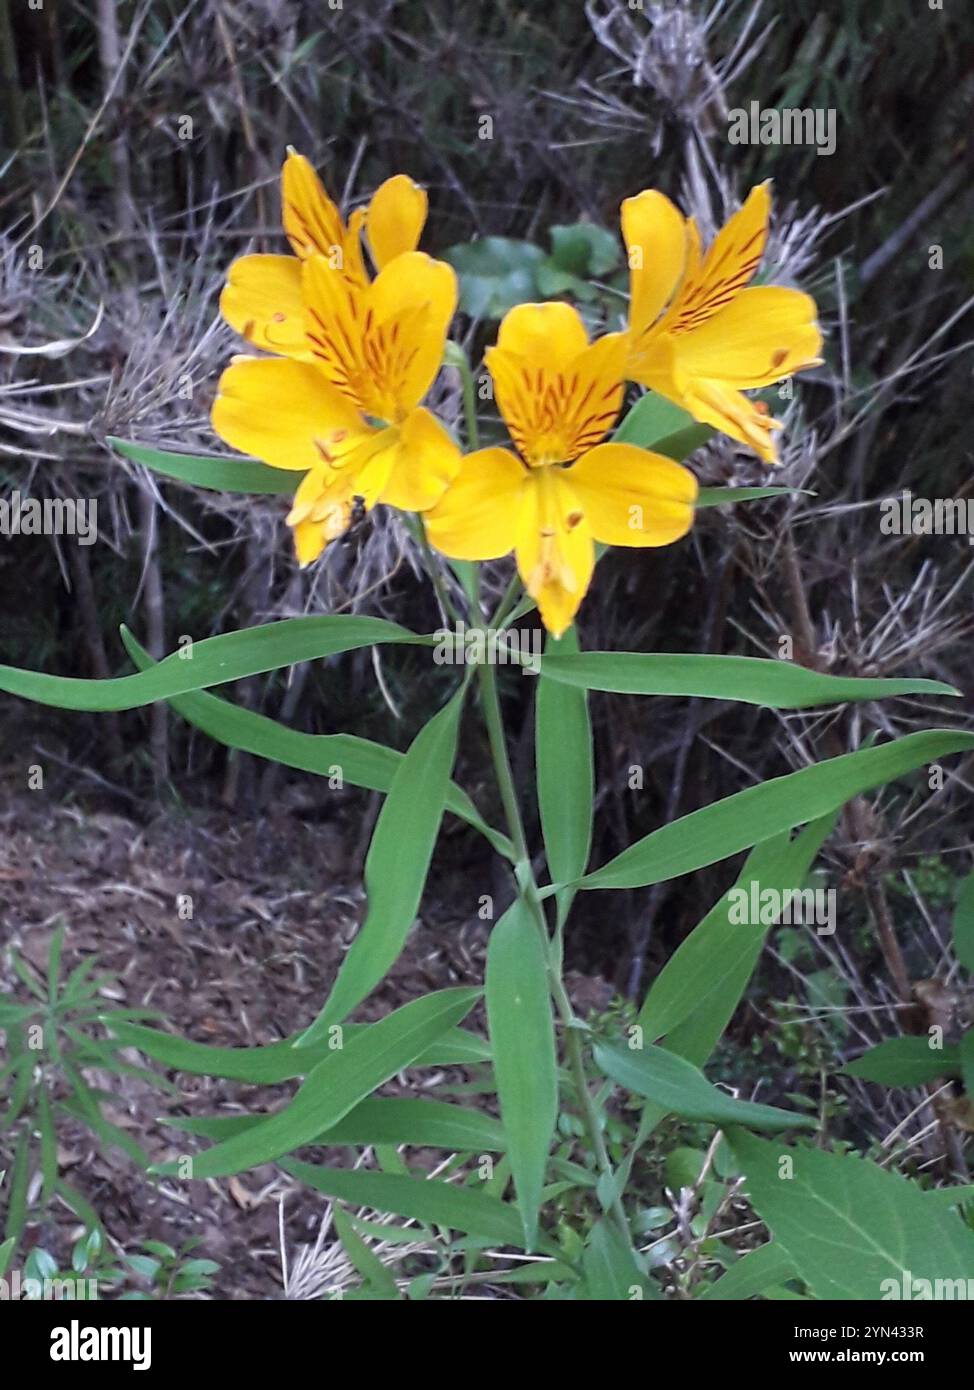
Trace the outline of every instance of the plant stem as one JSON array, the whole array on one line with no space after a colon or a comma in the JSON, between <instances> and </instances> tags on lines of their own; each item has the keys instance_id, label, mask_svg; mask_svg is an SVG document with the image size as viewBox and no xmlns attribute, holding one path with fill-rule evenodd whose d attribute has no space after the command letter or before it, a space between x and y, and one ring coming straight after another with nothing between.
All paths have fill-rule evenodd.
<instances>
[{"instance_id":1,"label":"plant stem","mask_svg":"<svg viewBox=\"0 0 974 1390\"><path fill-rule=\"evenodd\" d=\"M562 978L559 952L553 951L546 918L531 863L508 754L494 668L483 662L477 669L488 738L502 802L516 857L515 872L519 887L531 909L542 936L548 965L549 987L564 1029L566 1051L588 1139L602 1177L615 1189L615 1175L601 1129L597 1110L588 1087L580 1025L576 1018ZM620 1196L615 1192L609 1206L625 1237L631 1241L628 1224Z\"/></svg>"},{"instance_id":2,"label":"plant stem","mask_svg":"<svg viewBox=\"0 0 974 1390\"><path fill-rule=\"evenodd\" d=\"M471 368L465 352L458 347L452 359L461 376L465 431L467 449L472 452L479 448L479 426L476 413L476 388Z\"/></svg>"}]
</instances>

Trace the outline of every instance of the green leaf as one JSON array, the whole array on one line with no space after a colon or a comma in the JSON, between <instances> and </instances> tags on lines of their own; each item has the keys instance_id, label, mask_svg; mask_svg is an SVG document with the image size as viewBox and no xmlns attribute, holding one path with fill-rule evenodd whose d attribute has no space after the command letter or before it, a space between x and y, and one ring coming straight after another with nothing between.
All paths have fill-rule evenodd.
<instances>
[{"instance_id":1,"label":"green leaf","mask_svg":"<svg viewBox=\"0 0 974 1390\"><path fill-rule=\"evenodd\" d=\"M400 1299L400 1294L394 1278L363 1239L359 1236L347 1215L340 1206L335 1206L332 1217L335 1228L345 1252L353 1266L363 1278L366 1285L370 1286L378 1297L385 1300L395 1301Z\"/></svg>"},{"instance_id":2,"label":"green leaf","mask_svg":"<svg viewBox=\"0 0 974 1390\"><path fill-rule=\"evenodd\" d=\"M629 444L648 449L654 449L660 441L696 425L693 416L683 408L663 396L648 390L633 405L612 435L612 442ZM714 431L704 427L711 436Z\"/></svg>"},{"instance_id":3,"label":"green leaf","mask_svg":"<svg viewBox=\"0 0 974 1390\"><path fill-rule=\"evenodd\" d=\"M888 1086L919 1086L938 1077L956 1076L960 1074L960 1059L957 1047L949 1045L937 1050L931 1047L927 1036L908 1036L884 1041L841 1068L840 1074Z\"/></svg>"},{"instance_id":4,"label":"green leaf","mask_svg":"<svg viewBox=\"0 0 974 1390\"><path fill-rule=\"evenodd\" d=\"M335 1125L315 1137L313 1143L330 1146L350 1146L405 1145L474 1153L504 1151L506 1142L501 1124L491 1115L459 1105L430 1100L372 1098L361 1102ZM231 1115L188 1118L180 1117L165 1121L169 1127L214 1140L222 1140L252 1128L264 1119L258 1115Z\"/></svg>"},{"instance_id":5,"label":"green leaf","mask_svg":"<svg viewBox=\"0 0 974 1390\"><path fill-rule=\"evenodd\" d=\"M211 490L237 493L293 495L305 473L274 468L254 459L235 457L198 456L166 451L109 436L107 442L125 457L162 475Z\"/></svg>"},{"instance_id":6,"label":"green leaf","mask_svg":"<svg viewBox=\"0 0 974 1390\"><path fill-rule=\"evenodd\" d=\"M969 1028L963 1036L959 1045L959 1051L962 1075L966 1096L970 1102L974 1097L974 1028Z\"/></svg>"},{"instance_id":7,"label":"green leaf","mask_svg":"<svg viewBox=\"0 0 974 1390\"><path fill-rule=\"evenodd\" d=\"M787 833L769 839L752 850L736 882L670 956L652 984L637 1020L650 1040L667 1034L667 1047L702 1067L743 997L771 926L762 922L743 924L730 919L735 890L750 892L752 883L783 895L790 889L801 888L810 866L836 819L834 814L810 825L792 840Z\"/></svg>"},{"instance_id":8,"label":"green leaf","mask_svg":"<svg viewBox=\"0 0 974 1390\"><path fill-rule=\"evenodd\" d=\"M344 1117L352 1108L405 1067L414 1062L433 1042L468 1013L481 992L473 989L447 989L417 999L351 1037L316 1064L289 1104L254 1128L220 1143L193 1159L194 1179L229 1175L278 1158L312 1141L316 1136ZM177 1164L168 1164L153 1171L169 1173L177 1171Z\"/></svg>"},{"instance_id":9,"label":"green leaf","mask_svg":"<svg viewBox=\"0 0 974 1390\"><path fill-rule=\"evenodd\" d=\"M46 705L83 711L114 711L135 708L149 703L288 666L380 643L425 643L429 640L382 619L349 615L329 615L285 620L201 640L179 652L174 652L149 669L118 678L90 679L58 677L0 665L0 689Z\"/></svg>"},{"instance_id":10,"label":"green leaf","mask_svg":"<svg viewBox=\"0 0 974 1390\"><path fill-rule=\"evenodd\" d=\"M642 838L603 867L580 881L583 888L633 888L663 881L714 863L793 827L827 815L853 797L952 753L974 749L974 734L953 730L934 730L908 735L884 745L857 750L754 786L680 818Z\"/></svg>"},{"instance_id":11,"label":"green leaf","mask_svg":"<svg viewBox=\"0 0 974 1390\"><path fill-rule=\"evenodd\" d=\"M541 657L541 676L573 686L621 694L684 696L733 700L766 708L791 709L918 694L956 696L961 692L943 682L925 679L874 679L832 676L781 660L738 656L593 651L566 653L560 650Z\"/></svg>"},{"instance_id":12,"label":"green leaf","mask_svg":"<svg viewBox=\"0 0 974 1390\"><path fill-rule=\"evenodd\" d=\"M616 235L606 228L587 222L578 222L573 224L552 226L549 233L552 249L550 260L561 270L574 276L602 278L608 274L620 263L621 249Z\"/></svg>"},{"instance_id":13,"label":"green leaf","mask_svg":"<svg viewBox=\"0 0 974 1390\"><path fill-rule=\"evenodd\" d=\"M5 1275L16 1245L16 1238L11 1237L0 1243L0 1279Z\"/></svg>"},{"instance_id":14,"label":"green leaf","mask_svg":"<svg viewBox=\"0 0 974 1390\"><path fill-rule=\"evenodd\" d=\"M331 1040L306 1048L296 1048L297 1034L273 1044L250 1048L222 1048L186 1040L151 1028L119 1021L111 1014L101 1019L123 1045L137 1048L147 1056L174 1070L196 1075L216 1077L256 1084L272 1084L308 1075L319 1062L333 1051ZM437 1038L412 1064L418 1066L472 1065L490 1060L490 1049L484 1040L464 1030L450 1029ZM370 1024L345 1024L342 1029L345 1043L366 1032Z\"/></svg>"},{"instance_id":15,"label":"green leaf","mask_svg":"<svg viewBox=\"0 0 974 1390\"><path fill-rule=\"evenodd\" d=\"M557 1057L544 943L527 903L519 897L495 926L488 941L485 984L488 1021L502 1122L528 1249L535 1247L545 1171L558 1111Z\"/></svg>"},{"instance_id":16,"label":"green leaf","mask_svg":"<svg viewBox=\"0 0 974 1390\"><path fill-rule=\"evenodd\" d=\"M586 1244L582 1259L582 1267L587 1299L602 1301L631 1301L638 1299L659 1297L657 1292L636 1264L631 1247L613 1218L604 1215L594 1226Z\"/></svg>"},{"instance_id":17,"label":"green leaf","mask_svg":"<svg viewBox=\"0 0 974 1390\"><path fill-rule=\"evenodd\" d=\"M464 685L418 734L394 776L378 818L365 864L366 918L343 961L330 996L317 1019L295 1045L304 1047L326 1036L331 1025L344 1019L378 984L401 953L418 910L441 821L455 757L459 718L466 689Z\"/></svg>"},{"instance_id":18,"label":"green leaf","mask_svg":"<svg viewBox=\"0 0 974 1390\"><path fill-rule=\"evenodd\" d=\"M974 973L974 870L960 882L952 924L954 950L960 964L968 971Z\"/></svg>"},{"instance_id":19,"label":"green leaf","mask_svg":"<svg viewBox=\"0 0 974 1390\"><path fill-rule=\"evenodd\" d=\"M730 1300L741 1301L763 1293L775 1286L792 1280L796 1273L794 1263L777 1242L771 1241L748 1252L740 1259L714 1284L700 1295L701 1300Z\"/></svg>"},{"instance_id":20,"label":"green leaf","mask_svg":"<svg viewBox=\"0 0 974 1390\"><path fill-rule=\"evenodd\" d=\"M16 1245L19 1240L26 1222L28 1206L28 1189L31 1167L30 1163L31 1153L29 1131L25 1128L21 1132L16 1144L12 1165L12 1171L7 1174L4 1180L9 1186L9 1194L4 1233L5 1240L12 1239Z\"/></svg>"},{"instance_id":21,"label":"green leaf","mask_svg":"<svg viewBox=\"0 0 974 1390\"><path fill-rule=\"evenodd\" d=\"M475 318L500 318L510 309L519 303L536 299L538 294L536 274L539 266L545 258L542 249L529 242L496 236L491 236L452 246L442 253L442 257L458 272L460 288L459 306L464 312Z\"/></svg>"},{"instance_id":22,"label":"green leaf","mask_svg":"<svg viewBox=\"0 0 974 1390\"><path fill-rule=\"evenodd\" d=\"M711 1084L698 1069L688 1061L665 1049L651 1045L631 1049L620 1045L599 1042L594 1045L594 1060L606 1076L629 1090L645 1097L672 1114L721 1126L742 1125L774 1132L790 1128L815 1127L816 1121L810 1117L755 1103L739 1101Z\"/></svg>"},{"instance_id":23,"label":"green leaf","mask_svg":"<svg viewBox=\"0 0 974 1390\"><path fill-rule=\"evenodd\" d=\"M809 490L804 489L768 486L770 487L729 487L701 488L698 493L696 504L697 509L707 508L727 504L789 495L816 495Z\"/></svg>"},{"instance_id":24,"label":"green leaf","mask_svg":"<svg viewBox=\"0 0 974 1390\"><path fill-rule=\"evenodd\" d=\"M911 1296L903 1289L907 1280L965 1280L974 1278L974 1235L956 1214L927 1200L928 1195L910 1181L854 1154L830 1154L805 1145L790 1148L735 1130L728 1138L746 1176L746 1190L751 1203L814 1296L820 1299L873 1301Z\"/></svg>"},{"instance_id":25,"label":"green leaf","mask_svg":"<svg viewBox=\"0 0 974 1390\"><path fill-rule=\"evenodd\" d=\"M584 874L591 846L594 786L592 735L586 691L541 676L536 693L536 754L538 801L547 861L552 882L569 884ZM545 649L554 655L566 654L568 659L578 651L577 632L571 627L558 642L549 635ZM557 896L559 923L564 923L573 895L572 889L564 889Z\"/></svg>"},{"instance_id":26,"label":"green leaf","mask_svg":"<svg viewBox=\"0 0 974 1390\"><path fill-rule=\"evenodd\" d=\"M452 1183L393 1174L333 1169L288 1159L281 1165L289 1174L329 1197L410 1219L468 1233L495 1243L524 1248L522 1225L516 1209L496 1199Z\"/></svg>"},{"instance_id":27,"label":"green leaf","mask_svg":"<svg viewBox=\"0 0 974 1390\"><path fill-rule=\"evenodd\" d=\"M338 767L345 783L387 793L405 755L383 745L350 734L316 735L293 730L267 717L235 705L215 695L200 691L170 699L171 707L186 720L223 745L321 776L331 777ZM450 782L445 807L479 831L503 857L514 857L509 838L486 824L465 790ZM123 642L135 665L142 671L156 663L126 629L122 629Z\"/></svg>"}]
</instances>

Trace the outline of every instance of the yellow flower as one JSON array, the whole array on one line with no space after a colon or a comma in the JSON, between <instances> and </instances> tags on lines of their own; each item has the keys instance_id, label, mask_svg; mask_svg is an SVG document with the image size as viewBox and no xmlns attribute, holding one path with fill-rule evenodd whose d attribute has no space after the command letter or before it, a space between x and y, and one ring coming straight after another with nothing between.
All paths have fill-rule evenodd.
<instances>
[{"instance_id":1,"label":"yellow flower","mask_svg":"<svg viewBox=\"0 0 974 1390\"><path fill-rule=\"evenodd\" d=\"M470 560L496 559L514 549L519 572L548 629L557 637L570 625L593 576L595 542L626 546L662 546L677 540L690 529L698 487L690 471L667 458L627 444L600 443L617 417L623 395L627 337L610 333L590 344L579 314L567 304L556 302L516 306L503 320L496 346L485 357L494 381L498 405L521 457L504 448L488 448L466 456L454 481L425 519L430 539L446 556Z\"/></svg>"},{"instance_id":2,"label":"yellow flower","mask_svg":"<svg viewBox=\"0 0 974 1390\"><path fill-rule=\"evenodd\" d=\"M456 305L457 285L452 267L411 250L390 258L372 283L357 282L317 252L294 264L300 267L298 308L302 333L275 347L283 356L265 359L237 357L222 375L212 413L213 428L228 444L279 468L308 471L299 485L289 517L300 563L306 565L347 528L357 504L369 509L380 501L407 510L425 510L438 499L460 465L460 453L449 434L420 404L442 363L447 329ZM267 284L267 308L275 303L273 285Z\"/></svg>"},{"instance_id":3,"label":"yellow flower","mask_svg":"<svg viewBox=\"0 0 974 1390\"><path fill-rule=\"evenodd\" d=\"M769 385L820 361L821 338L813 299L797 290L780 287L746 287L760 264L766 243L770 208L770 186L766 183L755 187L738 213L721 230L705 255L701 253L699 230L662 193L648 190L622 203L622 230L629 254L631 299L627 376L676 402L698 419L751 446L767 462L777 462L773 430L780 428L763 403L748 399L741 390Z\"/></svg>"},{"instance_id":4,"label":"yellow flower","mask_svg":"<svg viewBox=\"0 0 974 1390\"><path fill-rule=\"evenodd\" d=\"M296 255L246 255L232 263L220 304L222 315L243 337L264 350L309 360L304 333L301 275L301 262L318 254L353 284L365 288L369 280L362 252L361 237L365 231L373 263L379 272L398 255L415 250L427 218L427 194L403 174L394 176L380 186L367 207L353 212L346 226L307 159L290 149L282 171L282 216L284 231Z\"/></svg>"}]
</instances>

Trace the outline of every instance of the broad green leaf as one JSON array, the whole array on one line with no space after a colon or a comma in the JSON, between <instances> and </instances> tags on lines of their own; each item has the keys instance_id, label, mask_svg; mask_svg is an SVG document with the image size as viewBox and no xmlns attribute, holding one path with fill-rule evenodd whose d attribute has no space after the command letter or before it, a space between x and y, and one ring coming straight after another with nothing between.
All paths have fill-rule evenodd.
<instances>
[{"instance_id":1,"label":"broad green leaf","mask_svg":"<svg viewBox=\"0 0 974 1390\"><path fill-rule=\"evenodd\" d=\"M925 1035L896 1038L884 1041L841 1068L841 1074L888 1086L919 1086L938 1077L956 1076L960 1074L960 1056L956 1046L950 1045L937 1049L931 1047L929 1038Z\"/></svg>"},{"instance_id":2,"label":"broad green leaf","mask_svg":"<svg viewBox=\"0 0 974 1390\"><path fill-rule=\"evenodd\" d=\"M952 923L952 931L954 950L960 964L968 971L974 973L974 870L960 882Z\"/></svg>"},{"instance_id":3,"label":"broad green leaf","mask_svg":"<svg viewBox=\"0 0 974 1390\"><path fill-rule=\"evenodd\" d=\"M663 654L590 651L565 654L561 649L545 653L541 660L541 676L578 687L623 694L684 696L733 700L767 708L789 709L918 694L956 696L961 692L940 681L923 679L884 679L848 678L824 674L792 663L774 659L700 654Z\"/></svg>"},{"instance_id":4,"label":"broad green leaf","mask_svg":"<svg viewBox=\"0 0 974 1390\"><path fill-rule=\"evenodd\" d=\"M499 318L518 303L538 299L536 273L545 256L544 250L530 242L497 236L489 236L449 247L441 257L455 268L459 278L460 292L459 307L473 318Z\"/></svg>"},{"instance_id":5,"label":"broad green leaf","mask_svg":"<svg viewBox=\"0 0 974 1390\"><path fill-rule=\"evenodd\" d=\"M278 1158L309 1142L343 1118L351 1109L405 1067L411 1065L433 1042L468 1013L481 992L473 989L447 989L416 999L378 1022L365 1027L323 1058L310 1072L289 1104L254 1128L220 1143L193 1159L194 1179L228 1175ZM171 1163L154 1171L172 1173L178 1167Z\"/></svg>"},{"instance_id":6,"label":"broad green leaf","mask_svg":"<svg viewBox=\"0 0 974 1390\"><path fill-rule=\"evenodd\" d=\"M304 475L304 471L291 471L271 467L257 460L241 457L231 458L199 456L161 450L154 447L110 437L106 441L125 457L162 475L211 490L240 493L293 495Z\"/></svg>"},{"instance_id":7,"label":"broad green leaf","mask_svg":"<svg viewBox=\"0 0 974 1390\"><path fill-rule=\"evenodd\" d=\"M793 841L787 833L764 842L752 850L736 882L670 956L650 988L637 1020L649 1040L667 1034L667 1047L702 1067L743 997L771 926L760 922L744 924L731 920L732 892L742 889L749 893L752 883L783 895L790 889L801 888L814 858L834 824L834 814L808 826Z\"/></svg>"},{"instance_id":8,"label":"broad green leaf","mask_svg":"<svg viewBox=\"0 0 974 1390\"><path fill-rule=\"evenodd\" d=\"M793 827L823 817L854 797L951 753L974 749L974 734L955 730L935 730L908 735L884 745L857 750L754 786L680 818L642 838L603 867L581 880L582 888L635 888L663 881L714 863Z\"/></svg>"},{"instance_id":9,"label":"broad green leaf","mask_svg":"<svg viewBox=\"0 0 974 1390\"><path fill-rule=\"evenodd\" d=\"M550 259L559 269L575 276L601 278L611 272L621 261L621 248L616 233L590 222L578 222L573 224L552 226L549 233L552 249Z\"/></svg>"},{"instance_id":10,"label":"broad green leaf","mask_svg":"<svg viewBox=\"0 0 974 1390\"><path fill-rule=\"evenodd\" d=\"M974 1279L974 1235L954 1212L927 1201L928 1195L909 1180L856 1155L830 1153L805 1145L790 1148L735 1130L728 1136L734 1153L745 1172L748 1199L811 1292L819 1299L879 1301L883 1299L911 1297L906 1280L913 1281L913 1297L917 1297L916 1280L964 1280Z\"/></svg>"},{"instance_id":11,"label":"broad green leaf","mask_svg":"<svg viewBox=\"0 0 974 1390\"><path fill-rule=\"evenodd\" d=\"M534 1248L546 1166L558 1112L557 1058L544 943L527 903L519 897L495 926L488 941L485 984L488 1021L501 1118L528 1250Z\"/></svg>"},{"instance_id":12,"label":"broad green leaf","mask_svg":"<svg viewBox=\"0 0 974 1390\"><path fill-rule=\"evenodd\" d=\"M258 713L239 707L211 693L199 691L170 699L171 707L190 723L221 744L304 771L331 778L338 768L345 783L387 793L405 754L355 735L310 734L294 730ZM450 782L445 808L478 830L504 858L514 857L509 838L486 824L465 790ZM142 670L157 664L126 629L122 629L123 642L135 665Z\"/></svg>"},{"instance_id":13,"label":"broad green leaf","mask_svg":"<svg viewBox=\"0 0 974 1390\"><path fill-rule=\"evenodd\" d=\"M737 1100L711 1084L692 1063L663 1048L650 1045L634 1048L600 1042L594 1045L594 1059L604 1074L620 1085L652 1101L670 1113L720 1126L742 1125L774 1132L795 1127L815 1127L816 1121L809 1116L790 1113L774 1107Z\"/></svg>"},{"instance_id":14,"label":"broad green leaf","mask_svg":"<svg viewBox=\"0 0 974 1390\"><path fill-rule=\"evenodd\" d=\"M327 1036L329 1027L345 1018L383 978L402 951L419 906L439 829L456 751L458 723L466 687L462 687L420 732L397 769L376 824L365 865L366 917L342 963L330 996L317 1019L296 1044L305 1047Z\"/></svg>"},{"instance_id":15,"label":"broad green leaf","mask_svg":"<svg viewBox=\"0 0 974 1390\"><path fill-rule=\"evenodd\" d=\"M748 1252L727 1270L725 1274L700 1295L701 1300L729 1300L742 1301L763 1293L775 1286L792 1280L796 1273L794 1263L777 1242L771 1241Z\"/></svg>"},{"instance_id":16,"label":"broad green leaf","mask_svg":"<svg viewBox=\"0 0 974 1390\"><path fill-rule=\"evenodd\" d=\"M288 666L380 643L424 643L428 640L382 619L349 615L330 615L289 619L205 639L168 656L149 669L118 678L86 679L59 677L0 665L0 689L46 705L83 711L113 711L136 708L149 703Z\"/></svg>"},{"instance_id":17,"label":"broad green leaf","mask_svg":"<svg viewBox=\"0 0 974 1390\"><path fill-rule=\"evenodd\" d=\"M966 1205L974 1201L974 1184L963 1184L955 1186L927 1190L924 1194L927 1201L934 1203L946 1210Z\"/></svg>"},{"instance_id":18,"label":"broad green leaf","mask_svg":"<svg viewBox=\"0 0 974 1390\"><path fill-rule=\"evenodd\" d=\"M538 801L549 873L553 883L571 883L585 874L591 843L594 788L592 737L586 691L541 676L536 693L536 757ZM558 642L549 635L545 649L552 654L573 654L578 652L577 632L573 626ZM559 923L564 921L574 893L566 888L557 897Z\"/></svg>"},{"instance_id":19,"label":"broad green leaf","mask_svg":"<svg viewBox=\"0 0 974 1390\"><path fill-rule=\"evenodd\" d=\"M289 1174L329 1197L410 1219L475 1235L495 1243L524 1248L522 1224L515 1207L453 1183L394 1174L343 1170L313 1165L295 1160L287 1160L281 1165Z\"/></svg>"},{"instance_id":20,"label":"broad green leaf","mask_svg":"<svg viewBox=\"0 0 974 1390\"><path fill-rule=\"evenodd\" d=\"M259 1084L272 1084L308 1075L319 1062L333 1051L333 1039L308 1048L296 1048L297 1034L275 1043L251 1048L221 1048L173 1036L152 1028L120 1021L113 1015L104 1015L100 1021L126 1046L135 1047L145 1055L176 1071ZM415 1059L414 1066L474 1065L490 1060L490 1048L482 1038L455 1027L446 1031ZM341 1030L345 1044L366 1031L370 1024L345 1024Z\"/></svg>"},{"instance_id":21,"label":"broad green leaf","mask_svg":"<svg viewBox=\"0 0 974 1390\"><path fill-rule=\"evenodd\" d=\"M697 424L691 414L667 398L652 391L648 391L638 399L627 413L612 436L612 442L629 444L648 449L655 449L659 442L684 430L692 428ZM709 437L715 432L708 427L703 426Z\"/></svg>"},{"instance_id":22,"label":"broad green leaf","mask_svg":"<svg viewBox=\"0 0 974 1390\"><path fill-rule=\"evenodd\" d=\"M636 1264L631 1248L612 1216L603 1216L592 1229L583 1252L582 1269L587 1299L601 1301L632 1301L659 1297L657 1291Z\"/></svg>"},{"instance_id":23,"label":"broad green leaf","mask_svg":"<svg viewBox=\"0 0 974 1390\"><path fill-rule=\"evenodd\" d=\"M458 1152L503 1152L506 1143L500 1122L487 1113L458 1105L432 1100L372 1098L361 1102L334 1126L316 1136L313 1143L331 1146L405 1145L446 1149ZM218 1141L243 1132L262 1122L263 1117L251 1115L180 1117L165 1121L170 1127Z\"/></svg>"}]
</instances>

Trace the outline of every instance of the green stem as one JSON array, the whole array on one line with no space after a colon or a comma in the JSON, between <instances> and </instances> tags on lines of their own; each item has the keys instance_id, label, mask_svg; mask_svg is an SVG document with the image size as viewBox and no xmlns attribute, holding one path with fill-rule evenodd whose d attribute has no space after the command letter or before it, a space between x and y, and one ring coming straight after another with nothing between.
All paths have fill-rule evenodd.
<instances>
[{"instance_id":1,"label":"green stem","mask_svg":"<svg viewBox=\"0 0 974 1390\"><path fill-rule=\"evenodd\" d=\"M448 614L457 624L461 622L460 614L455 606L443 581L442 569L430 545L422 515L416 512L411 518L411 529L422 553L426 568L435 590L441 611L441 617L445 623Z\"/></svg>"},{"instance_id":2,"label":"green stem","mask_svg":"<svg viewBox=\"0 0 974 1390\"><path fill-rule=\"evenodd\" d=\"M554 951L531 863L504 734L495 670L492 666L482 662L477 668L487 733L502 802L515 853L515 874L520 888L530 906L543 939L548 966L549 984L554 1002L564 1028L566 1052L589 1142L600 1173L615 1188L615 1175L599 1122L599 1117L588 1086L580 1028L562 979L559 949ZM610 1204L611 1211L626 1238L630 1240L628 1224L620 1196L616 1194Z\"/></svg>"},{"instance_id":3,"label":"green stem","mask_svg":"<svg viewBox=\"0 0 974 1390\"><path fill-rule=\"evenodd\" d=\"M464 417L467 449L472 452L479 448L479 427L476 411L476 386L470 365L465 352L457 346L451 360L457 367L461 376Z\"/></svg>"}]
</instances>

